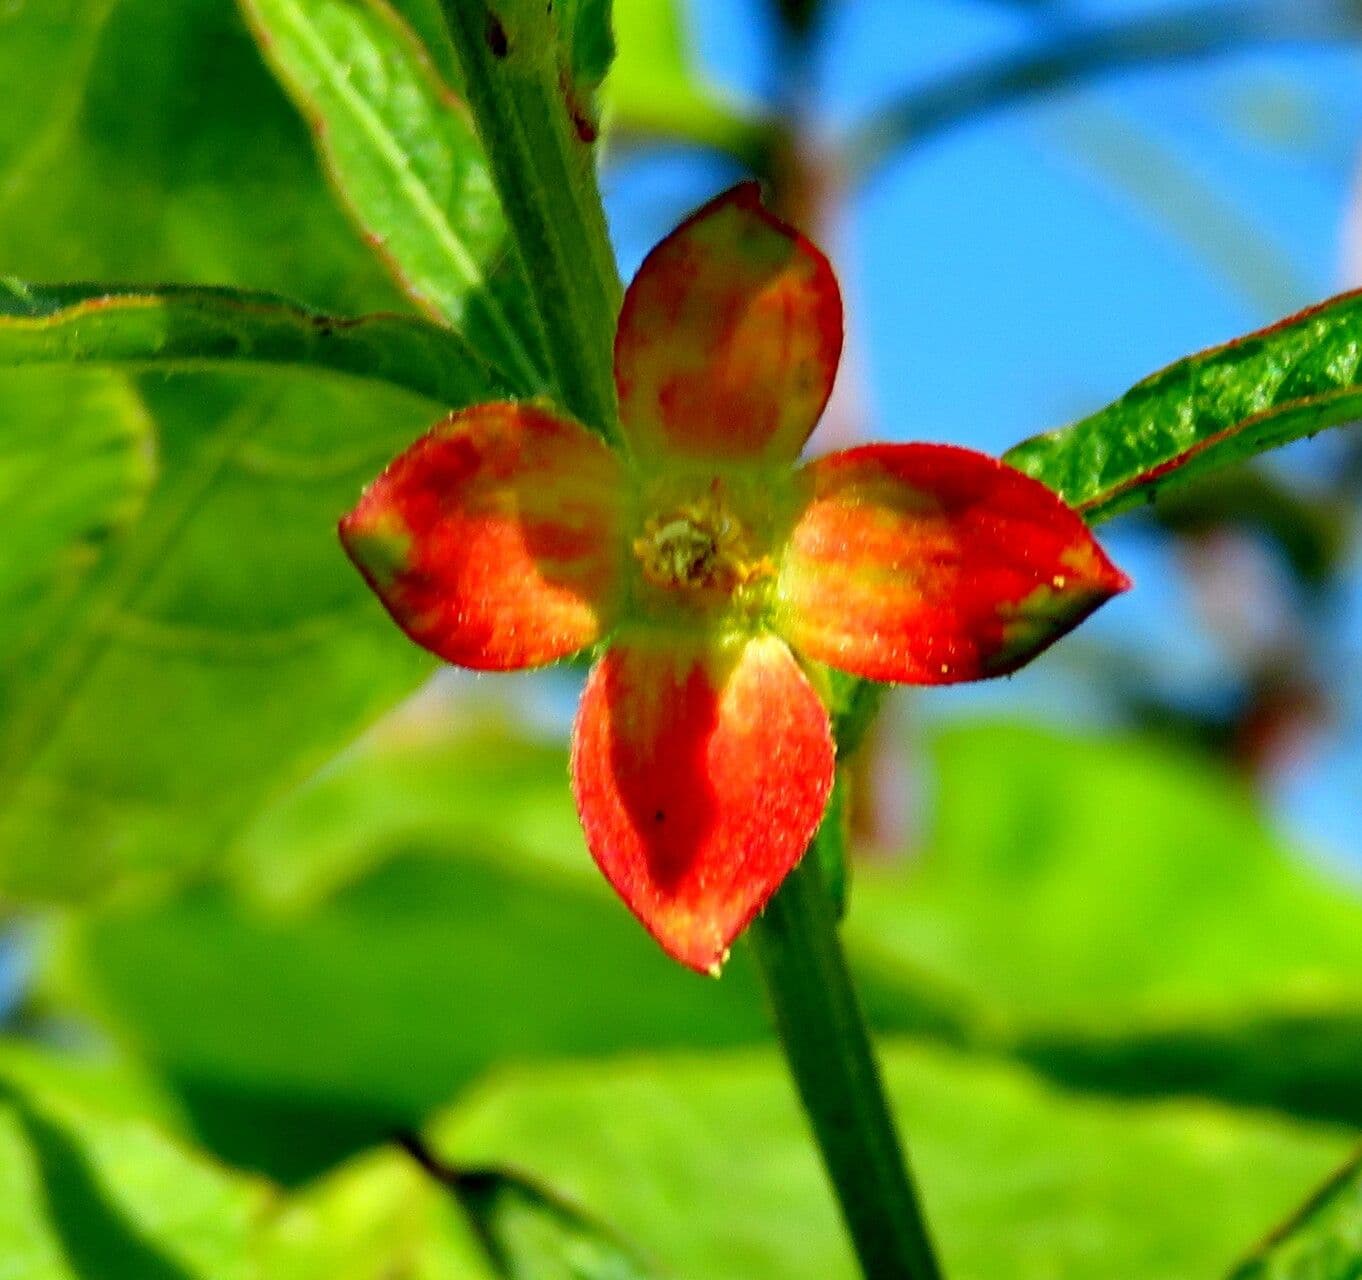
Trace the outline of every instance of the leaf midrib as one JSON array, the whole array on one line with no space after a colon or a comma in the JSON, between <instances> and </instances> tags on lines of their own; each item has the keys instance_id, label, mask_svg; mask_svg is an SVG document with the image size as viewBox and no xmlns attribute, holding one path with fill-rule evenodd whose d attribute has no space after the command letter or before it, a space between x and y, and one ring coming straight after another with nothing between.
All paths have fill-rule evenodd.
<instances>
[{"instance_id":1,"label":"leaf midrib","mask_svg":"<svg viewBox=\"0 0 1362 1280\"><path fill-rule=\"evenodd\" d=\"M486 276L441 209L429 187L413 169L396 137L360 94L356 92L326 42L298 5L288 0L277 0L280 14L312 56L339 101L348 108L359 127L368 136L397 179L397 183L456 271L469 287L480 291L488 317L521 364L520 374L537 383L539 375L520 336L498 302ZM313 127L320 144L328 150L324 132ZM356 208L338 179L337 186L347 203ZM440 305L441 318L448 321L444 303ZM259 0L245 0L254 9Z\"/></svg>"}]
</instances>

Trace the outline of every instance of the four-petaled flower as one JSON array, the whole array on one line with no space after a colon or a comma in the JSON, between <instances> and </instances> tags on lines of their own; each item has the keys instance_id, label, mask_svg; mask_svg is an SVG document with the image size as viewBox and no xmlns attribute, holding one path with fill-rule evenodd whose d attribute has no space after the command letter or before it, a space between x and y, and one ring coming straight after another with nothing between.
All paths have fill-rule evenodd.
<instances>
[{"instance_id":1,"label":"four-petaled flower","mask_svg":"<svg viewBox=\"0 0 1362 1280\"><path fill-rule=\"evenodd\" d=\"M1012 672L1127 585L1075 514L1041 484L975 451L934 444L869 445L794 466L828 399L842 347L842 308L836 278L820 251L763 209L754 183L717 197L653 249L625 296L615 344L620 449L555 411L532 403L488 403L454 414L394 461L340 525L345 549L409 637L451 663L488 671L535 667L602 645L575 719L571 784L592 857L627 904L671 956L702 972L718 972L728 948L809 846L829 799L836 763L821 664L873 680L942 685Z\"/></svg>"}]
</instances>

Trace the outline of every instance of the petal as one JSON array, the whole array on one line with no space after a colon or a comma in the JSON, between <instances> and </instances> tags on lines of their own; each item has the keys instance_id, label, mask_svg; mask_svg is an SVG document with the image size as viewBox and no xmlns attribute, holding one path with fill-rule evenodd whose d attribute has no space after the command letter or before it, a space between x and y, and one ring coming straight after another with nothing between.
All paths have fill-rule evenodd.
<instances>
[{"instance_id":1,"label":"petal","mask_svg":"<svg viewBox=\"0 0 1362 1280\"><path fill-rule=\"evenodd\" d=\"M574 731L572 769L574 793L591 853L615 890L669 954L699 972L717 973L729 946L803 855L824 813L834 777L834 750L827 712L783 641L764 634L717 648L640 639L613 647L593 670L585 691Z\"/></svg>"},{"instance_id":2,"label":"petal","mask_svg":"<svg viewBox=\"0 0 1362 1280\"><path fill-rule=\"evenodd\" d=\"M780 629L797 649L824 663L873 680L943 684L1005 674L1025 663L1130 583L1109 561L1080 518L1046 487L986 455L948 445L874 445L831 455L803 469L812 497L793 531L781 567L777 590Z\"/></svg>"},{"instance_id":3,"label":"petal","mask_svg":"<svg viewBox=\"0 0 1362 1280\"><path fill-rule=\"evenodd\" d=\"M622 571L623 511L622 467L612 452L584 427L527 405L487 404L450 416L394 461L339 524L346 551L402 629L419 644L451 663L479 669L507 670L543 664L575 652L601 636Z\"/></svg>"},{"instance_id":4,"label":"petal","mask_svg":"<svg viewBox=\"0 0 1362 1280\"><path fill-rule=\"evenodd\" d=\"M758 185L747 182L716 198L676 229L649 254L625 296L616 338L615 369L624 433L636 455L646 459L672 454L695 458L795 458L814 427L830 395L842 346L842 307L836 279L825 257L812 243L762 208Z\"/></svg>"}]
</instances>

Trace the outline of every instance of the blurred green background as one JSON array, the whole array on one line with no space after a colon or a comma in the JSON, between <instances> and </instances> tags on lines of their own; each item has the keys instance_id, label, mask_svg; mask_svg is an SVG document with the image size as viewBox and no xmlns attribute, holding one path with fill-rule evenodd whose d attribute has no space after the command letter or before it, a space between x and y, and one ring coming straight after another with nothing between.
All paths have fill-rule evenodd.
<instances>
[{"instance_id":1,"label":"blurred green background","mask_svg":"<svg viewBox=\"0 0 1362 1280\"><path fill-rule=\"evenodd\" d=\"M577 674L502 681L438 672L393 629L337 550L333 524L365 482L433 417L419 398L299 374L0 372L0 884L6 916L0 963L0 1275L33 1280L674 1276L705 1280L850 1276L852 1265L742 950L718 984L671 966L613 898L586 857L566 786L565 736ZM1111 530L1110 547L1138 582L1132 597L1014 682L976 692L896 695L858 761L848 943L950 1275L961 1277L1219 1277L1347 1157L1362 1126L1362 843L1357 834L1358 450L1345 433L1205 484ZM747 3L616 0L619 61L607 86L603 186L624 269L692 205L746 171L834 250L851 303L851 350L822 444L864 437L949 439L995 450L1106 401L1157 364L1335 290L1347 272L1352 170L1362 139L1362 14L1343 4L1179 10L1139 3ZM334 312L412 309L340 207L309 135L230 0L0 0L0 274L31 280L183 281L269 289ZM331 0L334 12L383 10L453 79L431 0ZM419 1131L442 1165L433 1178L393 1140ZM1357 1244L1357 1212L1319 1230Z\"/></svg>"}]
</instances>

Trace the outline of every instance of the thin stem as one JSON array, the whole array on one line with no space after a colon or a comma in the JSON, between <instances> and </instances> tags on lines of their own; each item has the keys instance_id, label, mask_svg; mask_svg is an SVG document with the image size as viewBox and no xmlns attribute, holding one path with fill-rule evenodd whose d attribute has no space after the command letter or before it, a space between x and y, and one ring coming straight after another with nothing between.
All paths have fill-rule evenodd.
<instances>
[{"instance_id":1,"label":"thin stem","mask_svg":"<svg viewBox=\"0 0 1362 1280\"><path fill-rule=\"evenodd\" d=\"M941 1273L880 1078L871 1042L842 952L823 871L825 844L835 841L838 852L844 838L840 820L826 820L813 848L775 895L749 933L765 981L784 1051L817 1139L865 1276L874 1280L940 1280Z\"/></svg>"},{"instance_id":2,"label":"thin stem","mask_svg":"<svg viewBox=\"0 0 1362 1280\"><path fill-rule=\"evenodd\" d=\"M482 0L440 0L464 73L466 94L488 154L502 204L524 263L543 331L551 371L566 408L587 424L608 435L614 430L616 413L612 363L613 335L622 292L594 174L594 153L566 101L551 7L534 6L536 17L526 17L526 9Z\"/></svg>"},{"instance_id":3,"label":"thin stem","mask_svg":"<svg viewBox=\"0 0 1362 1280\"><path fill-rule=\"evenodd\" d=\"M844 138L839 147L845 171L854 182L869 178L886 160L958 125L1042 95L1088 83L1097 76L1126 69L1186 63L1262 47L1351 43L1362 39L1362 23L1352 6L1332 0L1306 4L1260 4L1241 9L1217 4L1074 30L1036 49L973 65L906 92Z\"/></svg>"}]
</instances>

